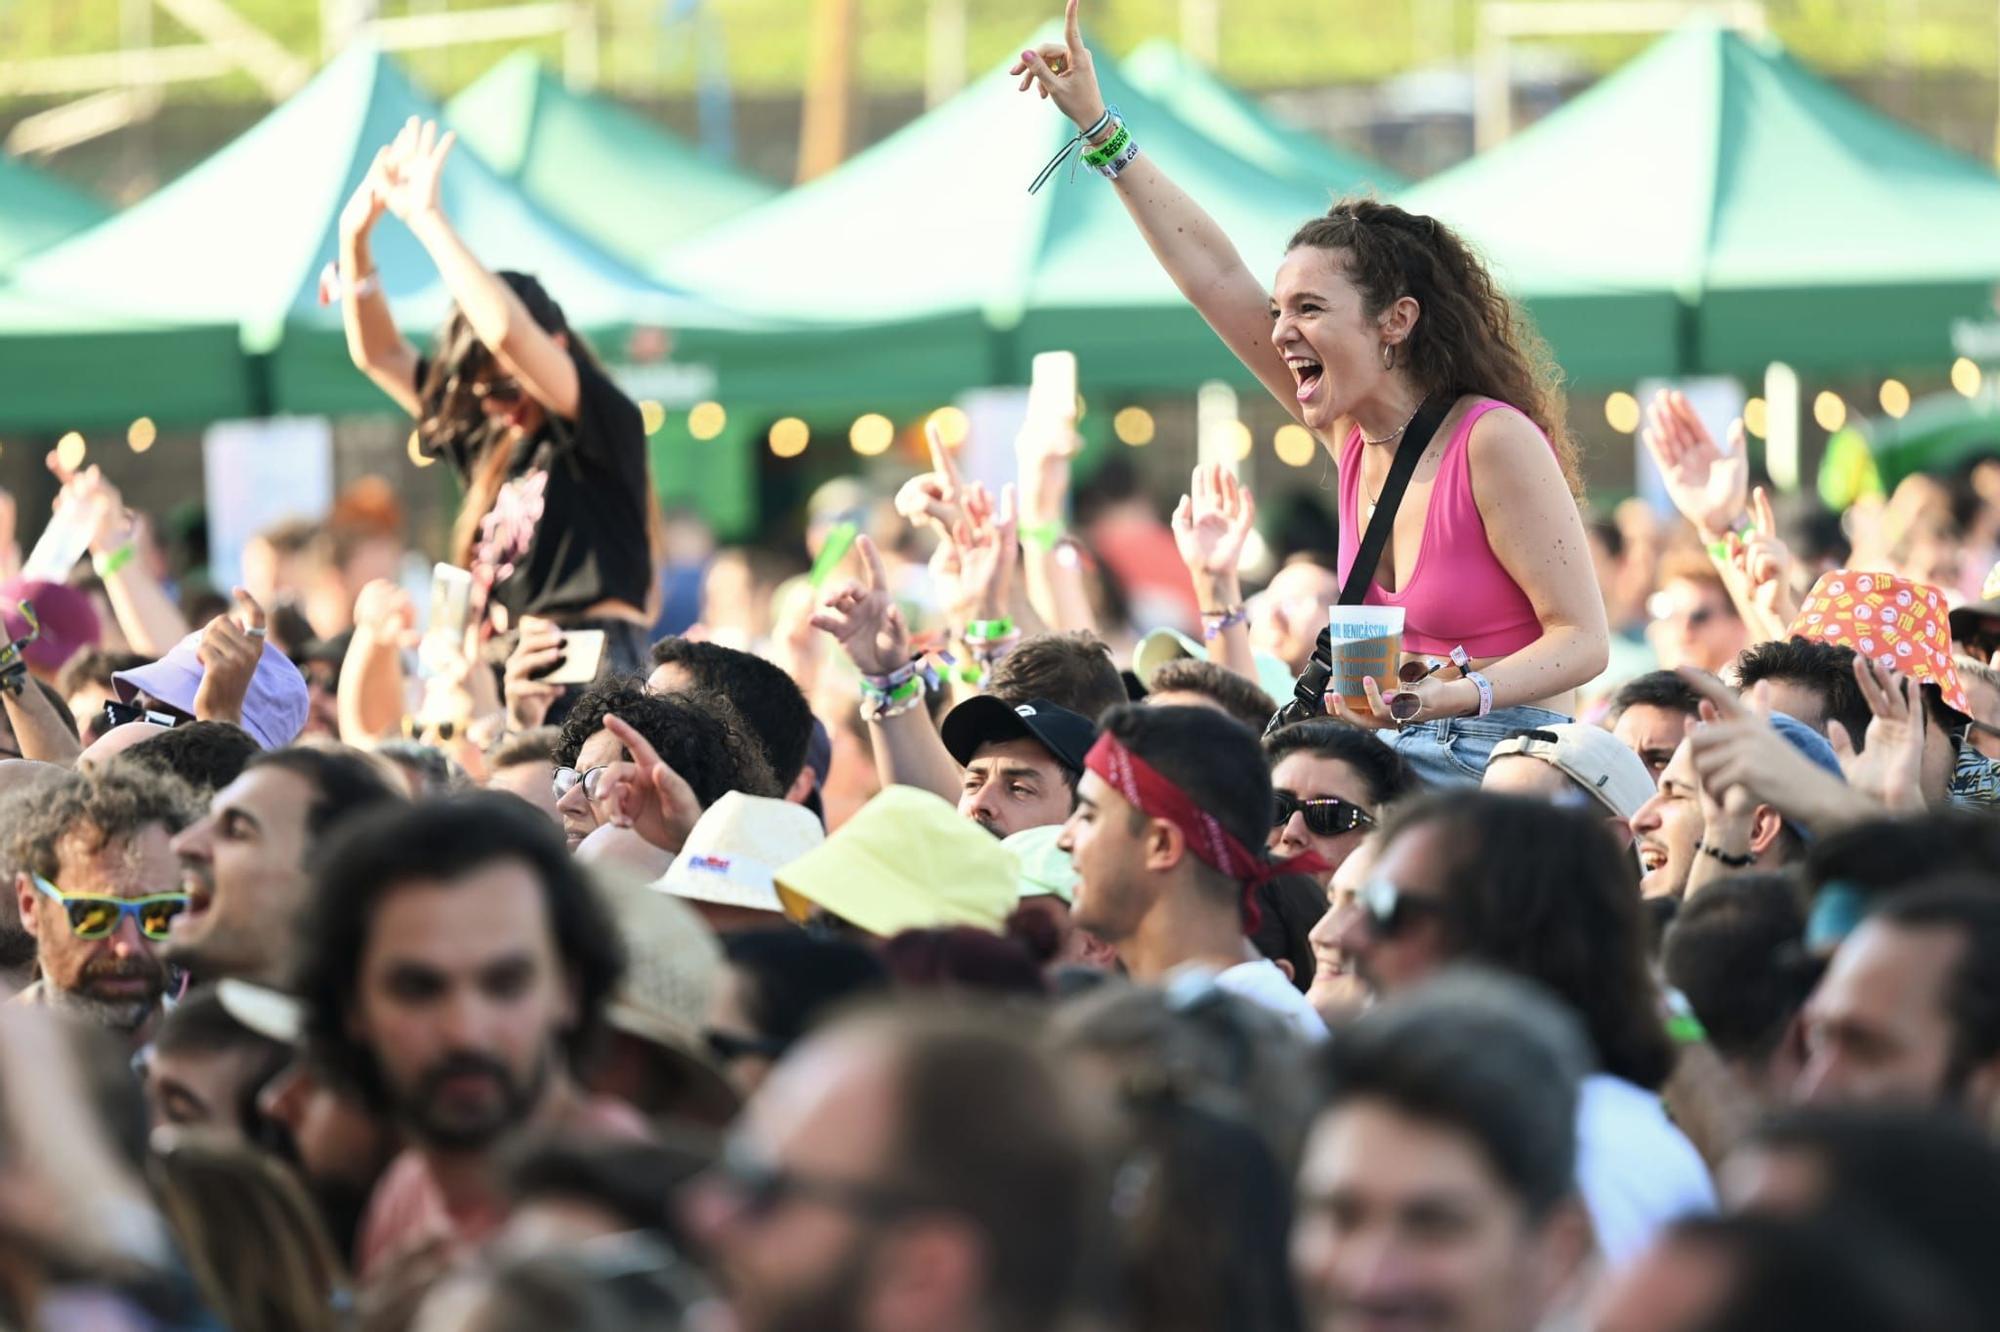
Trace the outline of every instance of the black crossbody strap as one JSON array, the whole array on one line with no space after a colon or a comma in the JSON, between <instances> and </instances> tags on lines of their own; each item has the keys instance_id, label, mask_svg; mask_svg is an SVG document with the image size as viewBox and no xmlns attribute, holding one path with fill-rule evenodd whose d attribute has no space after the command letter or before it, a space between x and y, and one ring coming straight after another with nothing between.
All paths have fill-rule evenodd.
<instances>
[{"instance_id":1,"label":"black crossbody strap","mask_svg":"<svg viewBox=\"0 0 2000 1332\"><path fill-rule=\"evenodd\" d=\"M1417 465L1452 404L1452 395L1440 394L1426 400L1408 424L1339 596L1339 605L1361 604L1394 527L1396 515ZM1332 673L1330 629L1322 627L1312 657L1296 682L1294 697L1272 717L1266 735L1292 722L1324 714L1324 692ZM1361 489L1360 477L1356 478L1357 496Z\"/></svg>"}]
</instances>

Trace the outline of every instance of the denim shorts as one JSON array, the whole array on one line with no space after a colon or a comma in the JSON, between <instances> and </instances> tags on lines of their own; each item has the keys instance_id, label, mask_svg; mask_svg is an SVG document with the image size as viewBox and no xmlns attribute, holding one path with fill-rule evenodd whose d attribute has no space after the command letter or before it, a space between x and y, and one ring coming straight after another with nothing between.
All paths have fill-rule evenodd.
<instances>
[{"instance_id":1,"label":"denim shorts","mask_svg":"<svg viewBox=\"0 0 2000 1332\"><path fill-rule=\"evenodd\" d=\"M1456 717L1413 723L1393 733L1383 732L1384 739L1406 759L1426 783L1435 788L1478 786L1495 746L1517 732L1570 722L1572 718L1549 710L1524 705L1495 710L1484 717Z\"/></svg>"}]
</instances>

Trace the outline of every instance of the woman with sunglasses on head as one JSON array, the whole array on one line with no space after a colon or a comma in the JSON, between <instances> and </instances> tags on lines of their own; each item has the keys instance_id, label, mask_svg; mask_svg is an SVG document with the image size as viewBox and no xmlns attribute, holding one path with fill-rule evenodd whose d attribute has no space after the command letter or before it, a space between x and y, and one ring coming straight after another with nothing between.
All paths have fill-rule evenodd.
<instances>
[{"instance_id":1,"label":"woman with sunglasses on head","mask_svg":"<svg viewBox=\"0 0 2000 1332\"><path fill-rule=\"evenodd\" d=\"M490 271L467 249L443 211L439 184L456 136L413 118L378 155L340 218L339 286L350 354L356 366L417 420L417 442L426 454L447 459L460 474L466 493L453 530L450 560L474 572L472 608L481 636L522 628L523 616L552 622L564 630L604 630L604 663L614 671L643 671L650 620L645 611L654 582L651 536L657 504L652 488L641 412L606 373L537 280L519 273ZM422 357L399 333L375 272L369 237L384 212L393 213L423 245L455 301L431 355ZM559 647L547 650L549 669L561 660Z\"/></svg>"},{"instance_id":2,"label":"woman with sunglasses on head","mask_svg":"<svg viewBox=\"0 0 2000 1332\"><path fill-rule=\"evenodd\" d=\"M1513 731L1570 720L1577 688L1597 676L1608 661L1608 628L1575 497L1575 449L1563 425L1561 399L1543 346L1468 246L1436 220L1371 200L1346 200L1299 228L1268 293L1212 219L1137 148L1147 126L1125 124L1105 103L1078 29L1077 0L1068 0L1066 41L1025 52L1013 71L1071 119L1125 205L1168 275L1241 361L1336 456L1340 481L1341 578L1345 581L1396 463L1413 467L1375 569L1364 569L1365 603L1403 608L1406 665L1465 649L1469 664L1399 686L1417 701L1391 713L1392 680L1357 711L1328 693L1327 709L1360 726L1386 731L1426 779L1439 784L1476 784L1492 746ZM1204 603L1205 623L1227 630L1241 608Z\"/></svg>"}]
</instances>

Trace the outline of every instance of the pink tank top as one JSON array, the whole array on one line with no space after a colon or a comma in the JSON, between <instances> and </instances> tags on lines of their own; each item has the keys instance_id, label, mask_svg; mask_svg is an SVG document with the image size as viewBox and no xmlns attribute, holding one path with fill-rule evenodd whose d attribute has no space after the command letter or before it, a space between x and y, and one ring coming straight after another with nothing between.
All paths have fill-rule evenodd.
<instances>
[{"instance_id":1,"label":"pink tank top","mask_svg":"<svg viewBox=\"0 0 2000 1332\"><path fill-rule=\"evenodd\" d=\"M1496 400L1482 399L1467 411L1447 444L1430 498L1417 558L1400 591L1391 594L1371 578L1363 598L1364 604L1404 607L1406 614L1403 648L1407 651L1441 657L1460 645L1473 657L1501 657L1523 649L1541 636L1541 627L1530 601L1494 555L1472 491L1468 441L1475 423L1490 410L1514 410ZM1339 459L1339 575L1344 584L1365 527L1359 512L1361 438L1358 429L1348 437Z\"/></svg>"}]
</instances>

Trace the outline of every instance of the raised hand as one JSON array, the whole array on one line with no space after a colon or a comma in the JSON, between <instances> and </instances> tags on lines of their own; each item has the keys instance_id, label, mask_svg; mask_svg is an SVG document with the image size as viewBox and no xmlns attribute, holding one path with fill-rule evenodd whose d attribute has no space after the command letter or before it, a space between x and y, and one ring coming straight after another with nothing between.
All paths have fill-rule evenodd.
<instances>
[{"instance_id":1,"label":"raised hand","mask_svg":"<svg viewBox=\"0 0 2000 1332\"><path fill-rule=\"evenodd\" d=\"M1765 804L1807 826L1865 815L1849 789L1794 748L1768 721L1768 690L1761 685L1746 700L1713 676L1692 668L1681 668L1678 673L1701 698L1703 724L1689 730L1690 753L1704 798L1714 797L1722 808L1741 812L1748 802Z\"/></svg>"},{"instance_id":2,"label":"raised hand","mask_svg":"<svg viewBox=\"0 0 2000 1332\"><path fill-rule=\"evenodd\" d=\"M890 593L886 571L871 539L864 535L855 542L863 561L861 578L837 590L811 619L814 626L833 636L864 675L888 675L910 661L909 633L901 611Z\"/></svg>"},{"instance_id":3,"label":"raised hand","mask_svg":"<svg viewBox=\"0 0 2000 1332\"><path fill-rule=\"evenodd\" d=\"M960 626L975 620L992 620L1005 616L1019 552L1015 486L1005 485L997 506L985 486L976 484L966 494L965 515L953 529L952 543L958 554L958 604L952 607L954 622Z\"/></svg>"},{"instance_id":4,"label":"raised hand","mask_svg":"<svg viewBox=\"0 0 2000 1332\"><path fill-rule=\"evenodd\" d=\"M215 617L203 630L195 652L204 669L194 702L194 713L197 719L226 721L240 726L245 698L264 649L265 615L260 605L242 588L233 589L233 611Z\"/></svg>"},{"instance_id":5,"label":"raised hand","mask_svg":"<svg viewBox=\"0 0 2000 1332\"><path fill-rule=\"evenodd\" d=\"M1745 511L1748 489L1747 443L1741 418L1730 427L1730 451L1723 452L1682 392L1662 390L1650 405L1642 438L1660 470L1675 507L1709 539L1718 539L1737 528Z\"/></svg>"},{"instance_id":6,"label":"raised hand","mask_svg":"<svg viewBox=\"0 0 2000 1332\"><path fill-rule=\"evenodd\" d=\"M542 678L559 665L563 657L564 635L557 625L544 619L524 616L521 621L519 637L506 662L503 674L503 694L509 730L524 731L542 725L555 701L562 695L563 686L546 683Z\"/></svg>"},{"instance_id":7,"label":"raised hand","mask_svg":"<svg viewBox=\"0 0 2000 1332\"><path fill-rule=\"evenodd\" d=\"M649 741L616 715L607 715L603 724L629 753L631 759L610 765L600 780L594 805L602 818L616 826L632 829L651 844L678 855L703 809L689 784L662 759Z\"/></svg>"},{"instance_id":8,"label":"raised hand","mask_svg":"<svg viewBox=\"0 0 2000 1332\"><path fill-rule=\"evenodd\" d=\"M1750 511L1753 528L1747 536L1733 533L1727 538L1730 561L1744 579L1754 606L1776 629L1772 636L1780 636L1793 619L1797 610L1792 593L1791 573L1794 562L1791 552L1777 534L1775 520L1767 491L1760 486L1754 489Z\"/></svg>"},{"instance_id":9,"label":"raised hand","mask_svg":"<svg viewBox=\"0 0 2000 1332\"><path fill-rule=\"evenodd\" d=\"M393 147L385 146L378 150L368 169L340 213L339 226L342 235L352 237L366 236L387 209L386 193L388 181L387 168Z\"/></svg>"},{"instance_id":10,"label":"raised hand","mask_svg":"<svg viewBox=\"0 0 2000 1332\"><path fill-rule=\"evenodd\" d=\"M1829 722L1828 736L1847 776L1849 786L1893 810L1919 811L1927 804L1922 787L1922 762L1929 722L1919 681L1887 669L1858 652L1853 662L1857 683L1874 716L1866 731L1865 748L1858 754L1845 729L1837 722Z\"/></svg>"},{"instance_id":11,"label":"raised hand","mask_svg":"<svg viewBox=\"0 0 2000 1332\"><path fill-rule=\"evenodd\" d=\"M960 517L964 485L951 450L945 446L936 425L927 423L926 434L932 461L932 470L913 478L900 489L894 501L899 514L914 525L928 527L942 539L949 539L952 527Z\"/></svg>"},{"instance_id":12,"label":"raised hand","mask_svg":"<svg viewBox=\"0 0 2000 1332\"><path fill-rule=\"evenodd\" d=\"M1016 450L1023 520L1033 524L1061 522L1070 484L1072 463L1082 448L1073 418L1039 422L1030 417L1016 437Z\"/></svg>"},{"instance_id":13,"label":"raised hand","mask_svg":"<svg viewBox=\"0 0 2000 1332\"><path fill-rule=\"evenodd\" d=\"M1009 72L1022 78L1018 90L1025 91L1033 84L1043 99L1055 101L1058 109L1081 129L1087 129L1102 117L1105 107L1091 56L1080 35L1079 0L1067 0L1064 43L1048 44L1024 53Z\"/></svg>"},{"instance_id":14,"label":"raised hand","mask_svg":"<svg viewBox=\"0 0 2000 1332\"><path fill-rule=\"evenodd\" d=\"M1253 494L1219 463L1194 469L1190 493L1182 497L1172 516L1172 530L1183 562L1196 579L1198 591L1204 580L1237 577L1244 545L1253 526L1256 512Z\"/></svg>"},{"instance_id":15,"label":"raised hand","mask_svg":"<svg viewBox=\"0 0 2000 1332\"><path fill-rule=\"evenodd\" d=\"M441 211L440 186L444 165L456 142L455 132L439 133L436 122L411 117L386 152L381 190L383 205L404 223L412 225Z\"/></svg>"}]
</instances>

